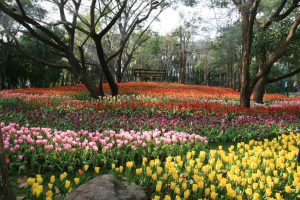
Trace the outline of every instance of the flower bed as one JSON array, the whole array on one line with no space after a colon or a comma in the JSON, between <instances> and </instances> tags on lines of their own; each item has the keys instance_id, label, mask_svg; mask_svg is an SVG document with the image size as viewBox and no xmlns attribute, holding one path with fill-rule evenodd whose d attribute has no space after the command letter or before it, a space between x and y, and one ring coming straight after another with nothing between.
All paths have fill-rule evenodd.
<instances>
[{"instance_id":1,"label":"flower bed","mask_svg":"<svg viewBox=\"0 0 300 200\"><path fill-rule=\"evenodd\" d=\"M77 168L83 163L88 163L94 166L100 165L104 166L116 161L122 163L129 159L141 159L142 155L147 156L167 155L178 151L174 150L180 147L182 151L186 151L191 148L199 148L208 142L206 138L195 134L189 134L182 132L159 130L139 132L131 131L127 132L122 130L118 132L110 130L90 132L86 131L59 131L55 129L35 127L21 127L17 124L11 123L5 126L4 122L0 124L4 139L4 148L7 153L8 162L11 162L10 167L18 170L20 174L28 170L34 171L38 170L39 172L56 170L61 171L68 168L71 169Z\"/></svg>"},{"instance_id":2,"label":"flower bed","mask_svg":"<svg viewBox=\"0 0 300 200\"><path fill-rule=\"evenodd\" d=\"M113 173L125 181L134 182L146 188L148 196L154 199L284 199L296 199L299 192L299 177L300 169L295 160L297 149L296 144L300 145L299 134L281 135L290 130L295 130L299 127L300 105L300 98L290 98L280 95L266 95L266 105L253 104L251 109L237 107L238 93L230 89L214 87L159 83L121 83L120 87L121 95L116 98L107 97L92 101L83 85L68 87L23 89L0 91L0 119L9 170L15 180L21 176L32 176L28 180L28 186L21 196L25 196L30 199L48 199L64 197L67 193L100 173ZM221 143L234 144L228 148L222 147L216 148ZM106 84L103 89L109 90Z\"/></svg>"},{"instance_id":3,"label":"flower bed","mask_svg":"<svg viewBox=\"0 0 300 200\"><path fill-rule=\"evenodd\" d=\"M272 140L256 141L253 140L248 143L239 143L226 149L221 146L208 152L202 151L198 152L194 151L190 151L185 154L177 154L177 156L169 156L164 159L150 159L144 156L141 162L129 161L122 165L118 165L112 163L110 171L122 179L134 182L145 187L152 199L258 199L295 199L299 198L300 190L300 167L296 162L296 156L298 152L297 144L300 144L300 134L296 134L292 133L280 136ZM56 177L47 177L44 181L40 175L33 176L27 180L30 192L29 197L47 197L50 199L55 197L55 193L54 188L59 188L60 194L64 196L74 188L93 177L99 173L99 167L94 168L90 174L86 173L90 166L86 165L82 169L69 175L65 172Z\"/></svg>"}]
</instances>

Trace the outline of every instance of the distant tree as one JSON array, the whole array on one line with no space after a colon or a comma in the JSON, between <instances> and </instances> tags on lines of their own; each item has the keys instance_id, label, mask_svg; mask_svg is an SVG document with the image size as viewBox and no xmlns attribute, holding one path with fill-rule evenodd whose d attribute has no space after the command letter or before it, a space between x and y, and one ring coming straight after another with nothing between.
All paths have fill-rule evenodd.
<instances>
[{"instance_id":1,"label":"distant tree","mask_svg":"<svg viewBox=\"0 0 300 200\"><path fill-rule=\"evenodd\" d=\"M107 57L103 44L103 39L116 23L121 16L126 6L128 1L103 1L93 0L88 5L90 9L88 21L80 14L84 3L88 3L80 0L76 1L55 0L51 1L57 8L60 19L56 22L47 21L38 19L24 10L24 5L21 1L17 0L8 3L4 2L0 2L0 10L20 24L35 38L54 49L55 49L55 53L66 59L69 64L64 64L54 63L29 55L31 58L50 67L54 67L68 70L84 84L90 92L93 97L97 98L104 95L102 88L97 88L90 77L85 57L84 50L87 40L91 39L94 43L96 50L98 59L107 81L111 89L112 95L114 96L118 94L118 87L109 68ZM62 26L65 33L65 39L59 38L51 29L55 26ZM78 45L75 41L76 35L80 32L86 35L85 39ZM67 10L69 13L69 17L67 17ZM80 21L82 22L81 24L77 23Z\"/></svg>"},{"instance_id":2,"label":"distant tree","mask_svg":"<svg viewBox=\"0 0 300 200\"><path fill-rule=\"evenodd\" d=\"M200 21L200 17L196 17L198 16L196 15L189 19L184 16L181 16L182 23L178 27L173 34L174 36L178 37L179 47L179 70L178 68L179 74L178 83L184 84L186 80L186 74L187 66L186 68L187 60L187 54L191 54L191 45L194 34L195 36L196 30L199 26Z\"/></svg>"},{"instance_id":3,"label":"distant tree","mask_svg":"<svg viewBox=\"0 0 300 200\"><path fill-rule=\"evenodd\" d=\"M128 1L127 5L117 23L117 32L113 32L111 37L106 38L108 43L108 47L110 54L107 60L110 64L116 76L117 82L121 82L125 71L126 71L132 59L137 48L143 44L147 39L147 37L143 37L149 28L151 24L155 21L164 9L171 5L166 1ZM134 37L130 36L134 35Z\"/></svg>"},{"instance_id":4,"label":"distant tree","mask_svg":"<svg viewBox=\"0 0 300 200\"><path fill-rule=\"evenodd\" d=\"M25 75L29 82L31 87L48 87L52 84L58 83L61 78L62 69L52 68L48 66L35 61L26 57L21 54L18 61L23 60L23 71L25 71ZM54 62L64 64L64 62L61 57L61 56L53 54L54 49L50 48L46 45L43 44L43 43L32 38L26 34L23 34L19 39L20 44L26 52L32 56L37 57L41 59L46 60L49 62ZM54 31L59 32L59 30ZM58 34L59 36L59 33L55 33Z\"/></svg>"}]
</instances>

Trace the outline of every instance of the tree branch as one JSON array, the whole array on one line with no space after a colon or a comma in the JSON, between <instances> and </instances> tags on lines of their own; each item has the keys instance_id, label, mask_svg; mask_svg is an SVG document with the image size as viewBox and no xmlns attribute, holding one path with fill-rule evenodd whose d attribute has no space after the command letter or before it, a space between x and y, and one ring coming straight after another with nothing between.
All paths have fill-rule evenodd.
<instances>
[{"instance_id":1,"label":"tree branch","mask_svg":"<svg viewBox=\"0 0 300 200\"><path fill-rule=\"evenodd\" d=\"M268 84L280 81L281 80L285 79L289 77L298 74L296 73L300 73L300 68L297 69L287 74L283 75L282 76L271 79L267 79L266 83Z\"/></svg>"},{"instance_id":2,"label":"tree branch","mask_svg":"<svg viewBox=\"0 0 300 200\"><path fill-rule=\"evenodd\" d=\"M265 29L274 21L274 19L278 17L280 13L283 9L285 5L287 2L287 0L282 0L280 4L277 8L269 17L269 18L266 19L261 26L264 30Z\"/></svg>"},{"instance_id":3,"label":"tree branch","mask_svg":"<svg viewBox=\"0 0 300 200\"><path fill-rule=\"evenodd\" d=\"M277 48L277 50L273 52L269 55L269 59L268 64L270 66L274 64L278 59L280 59L285 52L292 40L293 39L297 29L300 23L300 15L298 16L297 16L295 20L290 29L289 33L286 38L285 40L279 48Z\"/></svg>"},{"instance_id":4,"label":"tree branch","mask_svg":"<svg viewBox=\"0 0 300 200\"><path fill-rule=\"evenodd\" d=\"M117 21L120 17L122 13L126 7L127 3L127 0L125 0L122 5L121 7L117 13L112 19L108 25L98 34L96 35L101 39L102 39L104 35L108 32Z\"/></svg>"}]
</instances>

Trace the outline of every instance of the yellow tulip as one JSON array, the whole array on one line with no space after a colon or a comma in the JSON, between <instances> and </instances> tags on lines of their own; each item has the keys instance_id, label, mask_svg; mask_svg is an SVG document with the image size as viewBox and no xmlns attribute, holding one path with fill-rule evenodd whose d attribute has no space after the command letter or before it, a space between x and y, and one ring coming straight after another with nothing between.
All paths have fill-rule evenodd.
<instances>
[{"instance_id":1,"label":"yellow tulip","mask_svg":"<svg viewBox=\"0 0 300 200\"><path fill-rule=\"evenodd\" d=\"M276 193L275 196L277 200L281 200L282 198L281 194L280 193Z\"/></svg>"},{"instance_id":2,"label":"yellow tulip","mask_svg":"<svg viewBox=\"0 0 300 200\"><path fill-rule=\"evenodd\" d=\"M208 176L208 177L211 183L212 182L214 181L215 174L214 173L210 173Z\"/></svg>"},{"instance_id":3,"label":"yellow tulip","mask_svg":"<svg viewBox=\"0 0 300 200\"><path fill-rule=\"evenodd\" d=\"M53 188L53 184L52 183L48 183L48 188L51 190Z\"/></svg>"},{"instance_id":4,"label":"yellow tulip","mask_svg":"<svg viewBox=\"0 0 300 200\"><path fill-rule=\"evenodd\" d=\"M179 195L180 193L180 188L179 187L175 187L175 191L174 189L175 194Z\"/></svg>"},{"instance_id":5,"label":"yellow tulip","mask_svg":"<svg viewBox=\"0 0 300 200\"><path fill-rule=\"evenodd\" d=\"M285 192L290 193L292 192L292 190L290 186L285 186Z\"/></svg>"},{"instance_id":6,"label":"yellow tulip","mask_svg":"<svg viewBox=\"0 0 300 200\"><path fill-rule=\"evenodd\" d=\"M220 183L220 187L225 187L227 182L226 178L221 178Z\"/></svg>"},{"instance_id":7,"label":"yellow tulip","mask_svg":"<svg viewBox=\"0 0 300 200\"><path fill-rule=\"evenodd\" d=\"M50 182L53 184L55 181L55 176L53 174L50 178Z\"/></svg>"},{"instance_id":8,"label":"yellow tulip","mask_svg":"<svg viewBox=\"0 0 300 200\"><path fill-rule=\"evenodd\" d=\"M75 179L74 177L74 182L77 186L79 184L80 180L80 179L76 177Z\"/></svg>"},{"instance_id":9,"label":"yellow tulip","mask_svg":"<svg viewBox=\"0 0 300 200\"><path fill-rule=\"evenodd\" d=\"M153 199L154 200L160 200L160 196L155 195Z\"/></svg>"},{"instance_id":10,"label":"yellow tulip","mask_svg":"<svg viewBox=\"0 0 300 200\"><path fill-rule=\"evenodd\" d=\"M119 169L120 173L124 172L123 171L123 166L120 166Z\"/></svg>"},{"instance_id":11,"label":"yellow tulip","mask_svg":"<svg viewBox=\"0 0 300 200\"><path fill-rule=\"evenodd\" d=\"M167 180L168 178L168 174L164 173L166 174L163 174L163 180Z\"/></svg>"},{"instance_id":12,"label":"yellow tulip","mask_svg":"<svg viewBox=\"0 0 300 200\"><path fill-rule=\"evenodd\" d=\"M28 178L27 180L27 184L28 186L32 186L35 182L36 179L34 178Z\"/></svg>"},{"instance_id":13,"label":"yellow tulip","mask_svg":"<svg viewBox=\"0 0 300 200\"><path fill-rule=\"evenodd\" d=\"M84 169L86 172L89 168L89 165L85 164L87 165L84 165Z\"/></svg>"},{"instance_id":14,"label":"yellow tulip","mask_svg":"<svg viewBox=\"0 0 300 200\"><path fill-rule=\"evenodd\" d=\"M255 190L258 188L258 183L253 183L252 187L254 191Z\"/></svg>"},{"instance_id":15,"label":"yellow tulip","mask_svg":"<svg viewBox=\"0 0 300 200\"><path fill-rule=\"evenodd\" d=\"M161 181L157 181L156 186L156 191L159 192L161 191L162 186L162 182Z\"/></svg>"},{"instance_id":16,"label":"yellow tulip","mask_svg":"<svg viewBox=\"0 0 300 200\"><path fill-rule=\"evenodd\" d=\"M184 199L188 199L190 195L190 190L185 190L183 196L184 194Z\"/></svg>"},{"instance_id":17,"label":"yellow tulip","mask_svg":"<svg viewBox=\"0 0 300 200\"><path fill-rule=\"evenodd\" d=\"M259 200L260 198L259 199L260 195L259 194L255 192L253 195L253 200Z\"/></svg>"},{"instance_id":18,"label":"yellow tulip","mask_svg":"<svg viewBox=\"0 0 300 200\"><path fill-rule=\"evenodd\" d=\"M70 182L71 181L67 180L65 182L65 187L67 190L70 186Z\"/></svg>"},{"instance_id":19,"label":"yellow tulip","mask_svg":"<svg viewBox=\"0 0 300 200\"><path fill-rule=\"evenodd\" d=\"M268 188L266 188L266 196L268 197L272 195L272 190Z\"/></svg>"},{"instance_id":20,"label":"yellow tulip","mask_svg":"<svg viewBox=\"0 0 300 200\"><path fill-rule=\"evenodd\" d=\"M137 168L136 170L136 174L139 175L141 175L143 171L143 169L141 168Z\"/></svg>"},{"instance_id":21,"label":"yellow tulip","mask_svg":"<svg viewBox=\"0 0 300 200\"><path fill-rule=\"evenodd\" d=\"M149 165L152 169L155 165L155 161L154 160L150 160Z\"/></svg>"},{"instance_id":22,"label":"yellow tulip","mask_svg":"<svg viewBox=\"0 0 300 200\"><path fill-rule=\"evenodd\" d=\"M151 178L152 178L153 181L156 181L157 179L157 174L152 174Z\"/></svg>"},{"instance_id":23,"label":"yellow tulip","mask_svg":"<svg viewBox=\"0 0 300 200\"><path fill-rule=\"evenodd\" d=\"M200 182L199 180L197 184L200 189L203 189L204 187L204 183L201 179Z\"/></svg>"},{"instance_id":24,"label":"yellow tulip","mask_svg":"<svg viewBox=\"0 0 300 200\"><path fill-rule=\"evenodd\" d=\"M215 191L216 189L215 185L210 185L210 187L211 191Z\"/></svg>"},{"instance_id":25,"label":"yellow tulip","mask_svg":"<svg viewBox=\"0 0 300 200\"><path fill-rule=\"evenodd\" d=\"M210 193L210 188L205 188L205 196L208 196Z\"/></svg>"},{"instance_id":26,"label":"yellow tulip","mask_svg":"<svg viewBox=\"0 0 300 200\"><path fill-rule=\"evenodd\" d=\"M95 167L94 170L96 174L98 174L100 170L100 167Z\"/></svg>"},{"instance_id":27,"label":"yellow tulip","mask_svg":"<svg viewBox=\"0 0 300 200\"><path fill-rule=\"evenodd\" d=\"M127 162L126 163L126 167L130 169L132 168L134 163L130 161L129 161Z\"/></svg>"},{"instance_id":28,"label":"yellow tulip","mask_svg":"<svg viewBox=\"0 0 300 200\"><path fill-rule=\"evenodd\" d=\"M210 196L211 196L211 199L215 200L217 196L217 193L214 191L213 191Z\"/></svg>"},{"instance_id":29,"label":"yellow tulip","mask_svg":"<svg viewBox=\"0 0 300 200\"><path fill-rule=\"evenodd\" d=\"M41 194L43 191L43 185L37 185L36 189L35 190L36 197L39 198Z\"/></svg>"},{"instance_id":30,"label":"yellow tulip","mask_svg":"<svg viewBox=\"0 0 300 200\"><path fill-rule=\"evenodd\" d=\"M170 189L174 190L176 186L175 182L172 181L170 184Z\"/></svg>"},{"instance_id":31,"label":"yellow tulip","mask_svg":"<svg viewBox=\"0 0 300 200\"><path fill-rule=\"evenodd\" d=\"M53 197L53 193L52 190L48 190L46 193L46 197L51 197L52 198Z\"/></svg>"},{"instance_id":32,"label":"yellow tulip","mask_svg":"<svg viewBox=\"0 0 300 200\"><path fill-rule=\"evenodd\" d=\"M43 183L43 179L41 175L39 174L36 175L36 180L38 184L42 184Z\"/></svg>"},{"instance_id":33,"label":"yellow tulip","mask_svg":"<svg viewBox=\"0 0 300 200\"><path fill-rule=\"evenodd\" d=\"M162 173L163 169L162 167L157 167L157 173L160 174Z\"/></svg>"},{"instance_id":34,"label":"yellow tulip","mask_svg":"<svg viewBox=\"0 0 300 200\"><path fill-rule=\"evenodd\" d=\"M247 188L245 191L245 193L249 196L253 195L252 194L252 189L251 188Z\"/></svg>"},{"instance_id":35,"label":"yellow tulip","mask_svg":"<svg viewBox=\"0 0 300 200\"><path fill-rule=\"evenodd\" d=\"M233 189L229 188L227 190L227 195L233 198L236 196L236 193Z\"/></svg>"},{"instance_id":36,"label":"yellow tulip","mask_svg":"<svg viewBox=\"0 0 300 200\"><path fill-rule=\"evenodd\" d=\"M146 172L147 176L152 176L152 171L151 167L146 167Z\"/></svg>"},{"instance_id":37,"label":"yellow tulip","mask_svg":"<svg viewBox=\"0 0 300 200\"><path fill-rule=\"evenodd\" d=\"M195 192L198 190L198 185L197 184L193 184L192 187L192 191Z\"/></svg>"},{"instance_id":38,"label":"yellow tulip","mask_svg":"<svg viewBox=\"0 0 300 200\"><path fill-rule=\"evenodd\" d=\"M243 200L243 199L242 195L237 195L236 198L238 200Z\"/></svg>"},{"instance_id":39,"label":"yellow tulip","mask_svg":"<svg viewBox=\"0 0 300 200\"><path fill-rule=\"evenodd\" d=\"M60 181L62 181L67 177L67 173L65 172L61 174L60 175Z\"/></svg>"},{"instance_id":40,"label":"yellow tulip","mask_svg":"<svg viewBox=\"0 0 300 200\"><path fill-rule=\"evenodd\" d=\"M165 195L164 200L171 200L171 199L170 195Z\"/></svg>"},{"instance_id":41,"label":"yellow tulip","mask_svg":"<svg viewBox=\"0 0 300 200\"><path fill-rule=\"evenodd\" d=\"M186 190L187 186L187 183L185 182L183 182L181 186L183 190Z\"/></svg>"}]
</instances>

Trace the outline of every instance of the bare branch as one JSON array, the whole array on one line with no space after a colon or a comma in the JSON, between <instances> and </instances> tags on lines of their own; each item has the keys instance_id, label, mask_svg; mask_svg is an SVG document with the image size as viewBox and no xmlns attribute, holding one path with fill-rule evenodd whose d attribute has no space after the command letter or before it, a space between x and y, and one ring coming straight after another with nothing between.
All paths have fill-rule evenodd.
<instances>
[{"instance_id":1,"label":"bare branch","mask_svg":"<svg viewBox=\"0 0 300 200\"><path fill-rule=\"evenodd\" d=\"M106 27L98 34L96 35L100 38L102 38L112 27L117 21L121 15L123 11L126 7L127 3L127 0L125 0L122 5L118 12L117 13Z\"/></svg>"}]
</instances>

